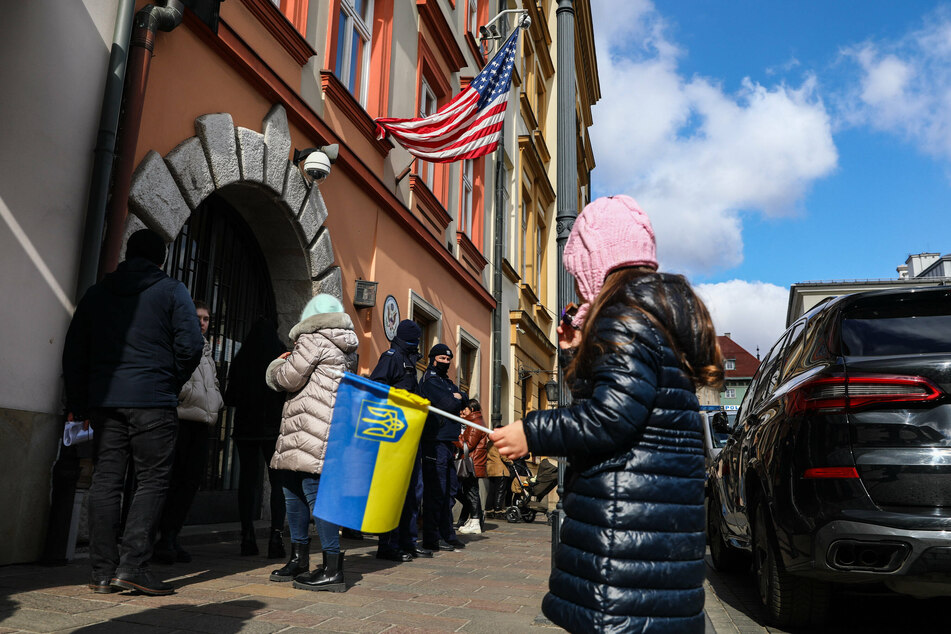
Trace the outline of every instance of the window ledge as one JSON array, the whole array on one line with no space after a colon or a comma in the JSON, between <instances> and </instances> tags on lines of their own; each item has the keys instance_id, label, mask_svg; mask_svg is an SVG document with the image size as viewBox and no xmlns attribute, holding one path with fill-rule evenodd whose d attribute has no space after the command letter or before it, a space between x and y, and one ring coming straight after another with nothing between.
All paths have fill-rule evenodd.
<instances>
[{"instance_id":1,"label":"window ledge","mask_svg":"<svg viewBox=\"0 0 951 634\"><path fill-rule=\"evenodd\" d=\"M478 275L481 275L488 263L487 260L473 243L468 235L461 231L457 233L457 243L460 247L460 253L467 264L471 266Z\"/></svg>"},{"instance_id":2,"label":"window ledge","mask_svg":"<svg viewBox=\"0 0 951 634\"><path fill-rule=\"evenodd\" d=\"M502 270L506 277L513 283L517 284L520 280L520 275L507 258L503 258L502 265Z\"/></svg>"},{"instance_id":3,"label":"window ledge","mask_svg":"<svg viewBox=\"0 0 951 634\"><path fill-rule=\"evenodd\" d=\"M359 102L332 71L325 69L320 71L322 89L324 98L329 100L342 111L345 116L351 121L381 156L385 157L393 146L389 139L378 140L376 136L376 125L374 121Z\"/></svg>"},{"instance_id":4,"label":"window ledge","mask_svg":"<svg viewBox=\"0 0 951 634\"><path fill-rule=\"evenodd\" d=\"M451 217L438 199L432 192L423 179L418 174L410 174L410 187L414 200L414 206L419 212L427 227L434 236L442 243L446 230L452 221Z\"/></svg>"},{"instance_id":5,"label":"window ledge","mask_svg":"<svg viewBox=\"0 0 951 634\"><path fill-rule=\"evenodd\" d=\"M532 286L526 283L523 283L519 286L524 299L528 300L528 303L533 306L539 302L538 298Z\"/></svg>"},{"instance_id":6,"label":"window ledge","mask_svg":"<svg viewBox=\"0 0 951 634\"><path fill-rule=\"evenodd\" d=\"M249 10L262 24L275 39L292 57L298 64L303 65L313 56L318 55L304 37L273 3L268 0L243 0L243 3Z\"/></svg>"}]
</instances>

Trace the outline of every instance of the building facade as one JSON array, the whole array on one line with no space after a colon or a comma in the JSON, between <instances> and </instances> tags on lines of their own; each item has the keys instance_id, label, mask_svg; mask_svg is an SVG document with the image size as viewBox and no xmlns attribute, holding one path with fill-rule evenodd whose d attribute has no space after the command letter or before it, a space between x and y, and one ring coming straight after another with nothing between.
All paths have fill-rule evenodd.
<instances>
[{"instance_id":1,"label":"building facade","mask_svg":"<svg viewBox=\"0 0 951 634\"><path fill-rule=\"evenodd\" d=\"M424 328L423 352L439 341L456 350L451 376L489 412L491 313L496 308L490 273L497 212L510 216L525 209L528 238L507 224L504 350L501 375L506 422L543 403L540 387L554 368L554 0L497 5L493 0L231 0L220 4L217 25L187 8L179 24L155 35L143 80L139 122L119 117L119 146L96 132L103 117L103 88L116 68L114 38L128 42L131 13L147 6L145 0L84 0L65 8L52 0L16 4L0 27L0 49L11 59L31 60L0 70L7 98L0 105L12 132L1 145L0 210L4 292L15 298L2 315L4 358L0 363L0 462L4 465L1 565L40 557L62 421L61 344L73 309L85 287L79 277L90 219L106 216L89 201L95 156L104 146L119 147L133 137L128 152L118 152L110 191L115 193L122 168L131 173L119 220L106 221L102 251L134 230L154 228L169 242L167 271L212 307L211 337L221 382L250 325L261 314L275 318L284 339L307 300L318 291L341 298L360 338L359 373L368 374L388 346L387 324L410 317ZM504 152L465 162L430 165L377 138L374 117L413 117L434 112L479 72L490 53L479 46L478 29L503 7L525 8L534 19L521 47L531 62L520 68L506 122ZM235 461L227 409L211 432L211 454L195 521L226 521L234 508ZM578 128L590 126L590 107L599 97L588 2L577 2ZM339 156L325 180L310 183L292 160L295 151L338 144ZM590 144L579 142L579 203L587 201L587 175L592 167ZM504 187L496 189L497 157L505 157Z\"/></svg>"},{"instance_id":2,"label":"building facade","mask_svg":"<svg viewBox=\"0 0 951 634\"><path fill-rule=\"evenodd\" d=\"M759 359L751 354L730 338L730 332L717 337L724 361L724 385L720 392L720 406L727 411L737 410L746 393L759 364Z\"/></svg>"}]
</instances>

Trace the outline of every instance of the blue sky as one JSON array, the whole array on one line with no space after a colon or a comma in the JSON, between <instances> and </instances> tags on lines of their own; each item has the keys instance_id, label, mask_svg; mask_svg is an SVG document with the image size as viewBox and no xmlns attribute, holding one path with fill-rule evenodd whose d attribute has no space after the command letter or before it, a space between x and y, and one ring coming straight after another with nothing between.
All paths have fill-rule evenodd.
<instances>
[{"instance_id":1,"label":"blue sky","mask_svg":"<svg viewBox=\"0 0 951 634\"><path fill-rule=\"evenodd\" d=\"M592 0L602 98L595 110L591 135L598 166L593 174L595 195L626 193L637 199L655 224L661 268L688 274L710 306L719 332L726 332L751 351L767 349L783 329L789 284L810 280L897 277L895 269L911 252L948 252L946 201L951 201L951 3L874 1L790 2L687 0L653 3L648 0Z\"/></svg>"}]
</instances>

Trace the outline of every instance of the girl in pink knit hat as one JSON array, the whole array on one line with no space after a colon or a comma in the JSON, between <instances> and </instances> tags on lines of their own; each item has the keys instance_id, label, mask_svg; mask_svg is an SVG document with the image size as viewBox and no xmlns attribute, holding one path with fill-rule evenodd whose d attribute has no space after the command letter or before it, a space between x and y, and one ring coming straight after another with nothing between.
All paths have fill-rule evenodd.
<instances>
[{"instance_id":1,"label":"girl in pink knit hat","mask_svg":"<svg viewBox=\"0 0 951 634\"><path fill-rule=\"evenodd\" d=\"M572 632L704 632L703 595L705 537L703 440L696 388L722 384L722 360L709 314L684 277L657 272L654 235L649 219L630 196L616 196L592 201L577 219L564 250L564 266L575 278L582 303L570 327L559 327L559 340L574 401L569 407L531 412L525 419L494 431L490 437L502 455L512 459L528 454L565 456L568 460L560 543L542 611L555 623Z\"/></svg>"}]
</instances>

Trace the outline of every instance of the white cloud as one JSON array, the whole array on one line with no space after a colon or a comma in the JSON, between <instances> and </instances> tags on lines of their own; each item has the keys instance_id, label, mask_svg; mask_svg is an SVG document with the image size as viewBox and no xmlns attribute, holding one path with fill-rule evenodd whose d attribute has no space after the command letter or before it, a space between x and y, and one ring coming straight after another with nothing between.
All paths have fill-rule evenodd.
<instances>
[{"instance_id":1,"label":"white cloud","mask_svg":"<svg viewBox=\"0 0 951 634\"><path fill-rule=\"evenodd\" d=\"M664 19L647 0L627 3L599 0L592 3L602 98L595 108L591 138L598 167L594 173L596 194L626 193L636 198L651 218L657 234L659 259L664 268L701 274L729 268L742 262L743 243L740 211L754 211L773 216L793 213L811 184L836 168L837 156L828 115L811 78L796 88L782 84L767 87L746 79L737 94L728 94L716 81L702 77L684 77L677 69L681 48L669 39Z\"/></svg>"},{"instance_id":2,"label":"white cloud","mask_svg":"<svg viewBox=\"0 0 951 634\"><path fill-rule=\"evenodd\" d=\"M785 329L785 319L789 294L789 289L769 283L732 280L721 283L696 285L695 290L708 307L718 334L730 333L731 338L755 356L758 347L763 358Z\"/></svg>"},{"instance_id":3,"label":"white cloud","mask_svg":"<svg viewBox=\"0 0 951 634\"><path fill-rule=\"evenodd\" d=\"M951 159L951 11L942 8L925 19L926 26L894 41L870 42L842 50L843 58L849 62L848 72L858 71L858 79L842 99L841 116L846 123L861 125L900 136L914 144L920 151L939 158Z\"/></svg>"}]
</instances>

